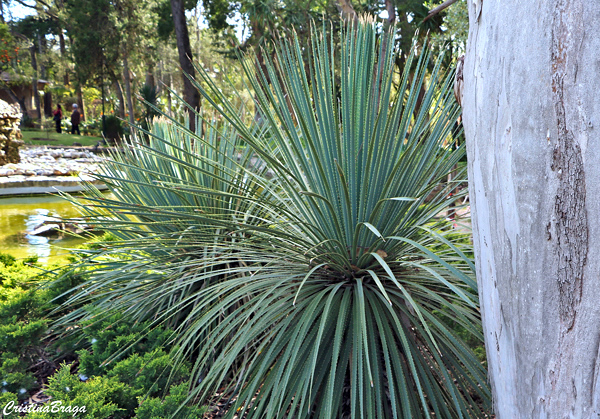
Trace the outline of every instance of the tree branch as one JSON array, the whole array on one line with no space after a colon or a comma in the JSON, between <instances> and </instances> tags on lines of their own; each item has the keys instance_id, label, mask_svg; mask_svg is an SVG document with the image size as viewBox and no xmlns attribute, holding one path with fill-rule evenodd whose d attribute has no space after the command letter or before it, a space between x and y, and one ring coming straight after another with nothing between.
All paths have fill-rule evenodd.
<instances>
[{"instance_id":1,"label":"tree branch","mask_svg":"<svg viewBox=\"0 0 600 419\"><path fill-rule=\"evenodd\" d=\"M351 2L351 0L337 0L336 5L338 9L342 16L343 21L344 20L356 20L359 18L358 17L355 11Z\"/></svg>"},{"instance_id":2,"label":"tree branch","mask_svg":"<svg viewBox=\"0 0 600 419\"><path fill-rule=\"evenodd\" d=\"M41 11L43 12L54 18L58 18L58 16L48 10L51 8L51 5L48 3L42 0L36 0L36 4L32 5L27 4L24 0L13 0L17 3L25 7L31 8L37 10L35 11L39 11L38 8L39 4L46 7L47 9Z\"/></svg>"},{"instance_id":3,"label":"tree branch","mask_svg":"<svg viewBox=\"0 0 600 419\"><path fill-rule=\"evenodd\" d=\"M37 4L35 5L30 5L21 0L13 0L17 3L25 7L26 7L38 10L37 9Z\"/></svg>"},{"instance_id":4,"label":"tree branch","mask_svg":"<svg viewBox=\"0 0 600 419\"><path fill-rule=\"evenodd\" d=\"M423 23L424 22L431 18L459 0L447 0L438 6L437 6L429 11L427 16L423 19Z\"/></svg>"},{"instance_id":5,"label":"tree branch","mask_svg":"<svg viewBox=\"0 0 600 419\"><path fill-rule=\"evenodd\" d=\"M391 0L385 0L385 6L388 13L388 17L387 22L390 26L394 25L394 24L396 20L396 10L394 5Z\"/></svg>"}]
</instances>

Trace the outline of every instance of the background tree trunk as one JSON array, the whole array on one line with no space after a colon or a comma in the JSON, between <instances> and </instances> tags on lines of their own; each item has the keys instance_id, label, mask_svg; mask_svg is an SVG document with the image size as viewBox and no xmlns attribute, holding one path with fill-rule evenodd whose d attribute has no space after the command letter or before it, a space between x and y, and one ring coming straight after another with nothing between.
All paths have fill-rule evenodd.
<instances>
[{"instance_id":1,"label":"background tree trunk","mask_svg":"<svg viewBox=\"0 0 600 419\"><path fill-rule=\"evenodd\" d=\"M85 105L83 96L82 85L83 83L79 80L77 86L76 90L77 102L79 110L80 116L80 120L83 121L85 120Z\"/></svg>"},{"instance_id":2,"label":"background tree trunk","mask_svg":"<svg viewBox=\"0 0 600 419\"><path fill-rule=\"evenodd\" d=\"M36 48L35 43L30 47L31 65L33 70L32 83L31 88L34 101L34 105L36 114L36 118L41 127L41 118L40 97L38 87L38 72L36 54Z\"/></svg>"},{"instance_id":3,"label":"background tree trunk","mask_svg":"<svg viewBox=\"0 0 600 419\"><path fill-rule=\"evenodd\" d=\"M171 116L173 115L172 106L171 89L172 91L172 76L170 72L168 75L168 90L166 91L167 99L167 103L168 115Z\"/></svg>"},{"instance_id":4,"label":"background tree trunk","mask_svg":"<svg viewBox=\"0 0 600 419\"><path fill-rule=\"evenodd\" d=\"M575 0L501 1L469 2L470 29L464 72L463 116L468 148L469 180L480 299L490 377L499 419L528 418L597 418L600 413L600 306L597 301L600 284L600 152L600 98L598 94L600 35L600 3Z\"/></svg>"},{"instance_id":5,"label":"background tree trunk","mask_svg":"<svg viewBox=\"0 0 600 419\"><path fill-rule=\"evenodd\" d=\"M129 121L132 125L135 123L134 114L134 109L132 96L130 75L128 63L127 55L124 55L123 60L123 66L124 80L127 100L127 104L129 116Z\"/></svg>"},{"instance_id":6,"label":"background tree trunk","mask_svg":"<svg viewBox=\"0 0 600 419\"><path fill-rule=\"evenodd\" d=\"M59 28L58 32L59 40L59 46L62 58L66 58L67 56L65 41L65 40L62 28ZM68 69L65 69L65 72L63 76L63 82L65 86L69 85L70 83L69 77L69 73Z\"/></svg>"},{"instance_id":7,"label":"background tree trunk","mask_svg":"<svg viewBox=\"0 0 600 419\"><path fill-rule=\"evenodd\" d=\"M147 65L147 71L145 77L145 84L151 87L155 87L156 83L155 84L154 69L154 63L150 61Z\"/></svg>"},{"instance_id":8,"label":"background tree trunk","mask_svg":"<svg viewBox=\"0 0 600 419\"><path fill-rule=\"evenodd\" d=\"M195 72L192 63L192 55L184 7L183 0L170 0L175 29L179 61L183 72L194 78ZM199 93L185 74L182 74L184 87L183 98L192 109L199 110L200 102L200 97ZM191 109L189 113L190 119L190 129L195 130L195 114Z\"/></svg>"},{"instance_id":9,"label":"background tree trunk","mask_svg":"<svg viewBox=\"0 0 600 419\"><path fill-rule=\"evenodd\" d=\"M110 77L113 84L113 87L119 103L117 110L119 117L123 119L125 118L125 102L121 85L116 75L112 74L111 73Z\"/></svg>"},{"instance_id":10,"label":"background tree trunk","mask_svg":"<svg viewBox=\"0 0 600 419\"><path fill-rule=\"evenodd\" d=\"M51 118L53 109L52 108L52 95L50 91L45 91L43 100L44 104L43 109L44 107L44 113L46 117Z\"/></svg>"}]
</instances>

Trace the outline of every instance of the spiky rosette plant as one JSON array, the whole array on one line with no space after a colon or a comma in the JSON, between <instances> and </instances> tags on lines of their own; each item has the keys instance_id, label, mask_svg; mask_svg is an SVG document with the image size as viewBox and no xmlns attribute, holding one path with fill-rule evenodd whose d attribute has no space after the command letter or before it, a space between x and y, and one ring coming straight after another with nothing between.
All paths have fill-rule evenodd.
<instances>
[{"instance_id":1,"label":"spiky rosette plant","mask_svg":"<svg viewBox=\"0 0 600 419\"><path fill-rule=\"evenodd\" d=\"M296 39L279 42L273 62L266 62L267 73L255 76L251 61L245 67L261 116L261 126L248 126L237 109L230 106L206 74L197 86L225 122L206 121L207 134L199 136L173 120L156 122L150 133L151 143L135 142L105 167L102 178L115 193L111 200L89 190L94 206L86 209L99 227L113 232L119 240L103 244L85 263L94 267L90 282L74 292L67 304L87 304L63 319L63 326L115 309L138 319L170 324L174 329L174 361L193 360L192 398L201 404L227 400L226 417L271 418L351 418L482 417L490 401L485 369L461 336L469 335L482 342L474 268L463 243L456 240L441 215L453 201L447 194L456 184L437 187L462 157L465 149L448 146L460 111L452 95L452 74L445 73L427 50L408 56L403 74L394 75L393 36L380 35L376 22L365 20L349 24L341 33L337 52L333 38L313 30L309 63L302 62L302 48Z\"/></svg>"}]
</instances>

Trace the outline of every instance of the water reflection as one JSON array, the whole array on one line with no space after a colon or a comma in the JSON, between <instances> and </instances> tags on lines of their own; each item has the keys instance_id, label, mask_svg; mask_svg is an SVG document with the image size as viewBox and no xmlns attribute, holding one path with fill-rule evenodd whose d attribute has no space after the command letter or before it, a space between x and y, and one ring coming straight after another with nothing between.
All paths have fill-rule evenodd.
<instances>
[{"instance_id":1,"label":"water reflection","mask_svg":"<svg viewBox=\"0 0 600 419\"><path fill-rule=\"evenodd\" d=\"M49 195L32 197L6 198L0 199L0 252L8 253L20 259L37 255L41 263L46 263L64 258L68 253L68 249L76 247L83 243L83 239L67 235L38 236L29 234L38 226L44 222L56 217L65 218L78 217L79 213L72 204L59 197Z\"/></svg>"},{"instance_id":2,"label":"water reflection","mask_svg":"<svg viewBox=\"0 0 600 419\"><path fill-rule=\"evenodd\" d=\"M51 254L50 245L50 238L38 235L25 234L25 236L29 244L30 248L34 251L39 259L44 259L49 258ZM49 217L50 211L47 209L36 209L36 214L29 215L25 222L27 233L31 233L34 229L45 221L50 220L55 217Z\"/></svg>"}]
</instances>

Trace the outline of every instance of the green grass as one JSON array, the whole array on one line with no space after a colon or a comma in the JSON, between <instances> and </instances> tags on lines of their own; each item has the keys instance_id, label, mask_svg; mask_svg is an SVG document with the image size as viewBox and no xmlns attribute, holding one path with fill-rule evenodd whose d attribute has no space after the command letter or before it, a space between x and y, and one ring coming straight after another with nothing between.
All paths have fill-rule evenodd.
<instances>
[{"instance_id":1,"label":"green grass","mask_svg":"<svg viewBox=\"0 0 600 419\"><path fill-rule=\"evenodd\" d=\"M72 135L68 133L57 133L53 130L23 130L22 134L25 144L40 145L57 145L72 146L74 142L79 143L84 146L92 146L102 139L98 137L79 135Z\"/></svg>"}]
</instances>

